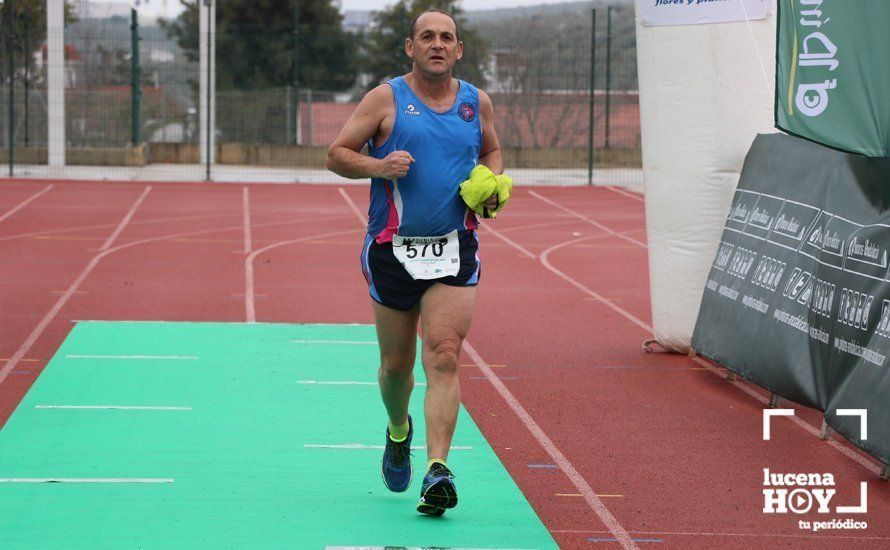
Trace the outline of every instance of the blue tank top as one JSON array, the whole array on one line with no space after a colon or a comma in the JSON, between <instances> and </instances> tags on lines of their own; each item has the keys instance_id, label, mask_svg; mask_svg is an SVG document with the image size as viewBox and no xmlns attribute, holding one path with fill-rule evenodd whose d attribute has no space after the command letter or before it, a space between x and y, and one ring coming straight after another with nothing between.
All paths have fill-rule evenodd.
<instances>
[{"instance_id":1,"label":"blue tank top","mask_svg":"<svg viewBox=\"0 0 890 550\"><path fill-rule=\"evenodd\" d=\"M454 230L474 230L478 225L474 213L469 210L459 195L459 184L466 179L477 163L482 141L482 131L478 113L478 89L464 81L459 81L459 90L453 105L447 112L437 112L426 106L414 93L401 76L388 81L394 94L395 118L393 130L387 141L379 147L369 141L369 155L380 160L396 150L407 150L415 159L406 176L396 180L372 179L368 231L379 243L390 242L394 234L405 236L431 236L444 235Z\"/></svg>"}]
</instances>

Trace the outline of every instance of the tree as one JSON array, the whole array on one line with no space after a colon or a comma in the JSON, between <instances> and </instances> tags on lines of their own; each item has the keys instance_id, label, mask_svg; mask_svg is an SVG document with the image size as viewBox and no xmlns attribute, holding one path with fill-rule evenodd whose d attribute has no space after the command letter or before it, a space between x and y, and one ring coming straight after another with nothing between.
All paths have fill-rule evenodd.
<instances>
[{"instance_id":1,"label":"tree","mask_svg":"<svg viewBox=\"0 0 890 550\"><path fill-rule=\"evenodd\" d=\"M450 12L457 21L460 29L460 38L464 45L464 56L455 67L455 76L469 81L481 87L485 86L485 67L487 63L487 49L486 44L477 31L466 26L462 20L461 11L457 8L458 0L400 0L390 8L373 14L372 30L367 33L365 50L362 57L362 71L370 75L369 89L393 77L410 72L411 62L404 50L405 41L414 18L428 8L437 7Z\"/></svg>"},{"instance_id":2,"label":"tree","mask_svg":"<svg viewBox=\"0 0 890 550\"><path fill-rule=\"evenodd\" d=\"M341 27L342 16L329 0L224 0L216 3L216 41L217 87L221 90L251 90L285 86L293 84L295 28L295 5L298 9L297 60L298 83L302 87L325 90L341 90L349 88L354 82L356 75L355 63L357 47L354 37L345 32ZM168 33L175 38L190 60L194 61L199 58L199 37L199 0L179 0L186 9L176 20L160 22Z\"/></svg>"},{"instance_id":3,"label":"tree","mask_svg":"<svg viewBox=\"0 0 890 550\"><path fill-rule=\"evenodd\" d=\"M3 44L3 58L0 62L0 66L4 66L4 76L9 69L5 67L7 63L7 48L14 47L14 63L17 69L18 77L23 74L24 56L26 49L33 56L46 38L46 13L45 8L46 0L1 0L0 5L0 34ZM65 23L69 24L77 20L70 3L65 2ZM13 31L11 37L8 32L10 17L13 23ZM27 43L24 41L27 35Z\"/></svg>"}]
</instances>

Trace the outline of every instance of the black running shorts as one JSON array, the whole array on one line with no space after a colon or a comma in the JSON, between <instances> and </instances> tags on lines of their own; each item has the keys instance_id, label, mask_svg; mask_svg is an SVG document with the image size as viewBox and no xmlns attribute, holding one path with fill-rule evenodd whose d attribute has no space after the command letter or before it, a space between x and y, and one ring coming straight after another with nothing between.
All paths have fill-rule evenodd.
<instances>
[{"instance_id":1,"label":"black running shorts","mask_svg":"<svg viewBox=\"0 0 890 550\"><path fill-rule=\"evenodd\" d=\"M481 271L481 263L478 257L478 236L474 230L458 231L460 266L458 275L429 280L414 280L394 255L391 242L380 244L370 235L366 236L361 255L362 270L369 287L369 293L374 300L383 305L397 310L408 311L413 309L427 289L437 283L453 286L474 286L478 284Z\"/></svg>"}]
</instances>

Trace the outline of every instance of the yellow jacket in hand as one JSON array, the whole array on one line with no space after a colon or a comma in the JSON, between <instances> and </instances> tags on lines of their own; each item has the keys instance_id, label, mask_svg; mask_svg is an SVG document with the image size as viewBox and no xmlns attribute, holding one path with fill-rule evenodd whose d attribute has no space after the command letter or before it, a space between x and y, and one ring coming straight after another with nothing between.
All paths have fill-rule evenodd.
<instances>
[{"instance_id":1,"label":"yellow jacket in hand","mask_svg":"<svg viewBox=\"0 0 890 550\"><path fill-rule=\"evenodd\" d=\"M505 175L495 175L490 169L483 165L477 165L471 172L469 179L460 184L460 195L470 209L486 218L495 218L497 213L502 210L509 198L512 190L512 179ZM493 210L489 210L484 207L484 202L493 194L497 194L498 206Z\"/></svg>"}]
</instances>

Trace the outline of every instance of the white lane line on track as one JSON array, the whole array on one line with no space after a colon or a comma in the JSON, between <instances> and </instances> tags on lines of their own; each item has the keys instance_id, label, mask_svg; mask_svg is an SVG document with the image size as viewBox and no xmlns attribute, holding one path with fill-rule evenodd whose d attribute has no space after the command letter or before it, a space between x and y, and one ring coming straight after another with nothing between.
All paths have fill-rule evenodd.
<instances>
[{"instance_id":1,"label":"white lane line on track","mask_svg":"<svg viewBox=\"0 0 890 550\"><path fill-rule=\"evenodd\" d=\"M189 411L194 410L190 407L172 406L132 406L110 405L36 405L35 409L50 409L73 410L123 410L168 411Z\"/></svg>"},{"instance_id":2,"label":"white lane line on track","mask_svg":"<svg viewBox=\"0 0 890 550\"><path fill-rule=\"evenodd\" d=\"M487 225L482 225L487 231L504 242L520 251L522 254L531 259L537 259L537 256L520 245L503 235L503 234L492 229Z\"/></svg>"},{"instance_id":3,"label":"white lane line on track","mask_svg":"<svg viewBox=\"0 0 890 550\"><path fill-rule=\"evenodd\" d=\"M832 438L826 441L830 446L875 475L881 475L882 466L875 463L868 456L847 447ZM584 239L584 238L573 241L568 241L552 247L542 254L541 261L544 266L583 292L595 297L599 295L571 277L553 267L549 262L545 262L549 253L558 248ZM648 334L654 334L654 329L622 308L609 301L602 302L621 315L629 319L642 328ZM732 385L761 403L768 404L770 400L739 380L732 380ZM807 432L818 437L821 430L796 416L788 418L794 423ZM722 371L717 367L697 356L692 359L718 376L724 378ZM623 235L595 221L599 227L608 233L617 237L627 238ZM638 242L647 250L649 246ZM537 195L534 191L530 193Z\"/></svg>"},{"instance_id":4,"label":"white lane line on track","mask_svg":"<svg viewBox=\"0 0 890 550\"><path fill-rule=\"evenodd\" d=\"M378 345L378 342L374 341L361 341L339 340L312 340L292 339L288 341L291 343L321 345L327 344L332 345Z\"/></svg>"},{"instance_id":5,"label":"white lane line on track","mask_svg":"<svg viewBox=\"0 0 890 550\"><path fill-rule=\"evenodd\" d=\"M174 478L0 478L0 483L162 483L166 484L175 482Z\"/></svg>"},{"instance_id":6,"label":"white lane line on track","mask_svg":"<svg viewBox=\"0 0 890 550\"><path fill-rule=\"evenodd\" d=\"M770 539L775 538L806 538L829 539L874 540L890 540L890 537L872 536L854 536L819 534L805 534L754 533L718 532L691 532L681 531L677 532L665 531L640 531L634 530L630 532L636 535L663 535L686 536L729 537L761 537ZM594 535L607 533L607 531L593 530L553 529L550 533L579 534L589 534Z\"/></svg>"},{"instance_id":7,"label":"white lane line on track","mask_svg":"<svg viewBox=\"0 0 890 550\"><path fill-rule=\"evenodd\" d=\"M244 227L244 253L249 254L252 249L252 238L251 227L250 212L249 191L247 186L243 187L242 200Z\"/></svg>"},{"instance_id":8,"label":"white lane line on track","mask_svg":"<svg viewBox=\"0 0 890 550\"><path fill-rule=\"evenodd\" d=\"M24 354L28 351L65 304L90 273L105 256L140 245L171 240L182 237L209 234L240 229L243 225L237 225L165 235L143 239L127 243L102 251L94 257L85 269L34 330L26 341L19 349L22 353L16 353L0 371L0 386ZM260 224L256 224L255 227L261 227L287 225L299 225L305 223L314 224L321 220L315 219L297 221L271 222ZM152 188L148 186L136 202L128 215L121 223L127 225L132 215ZM324 221L331 221L331 217L325 217ZM321 235L312 238L327 236ZM86 320L82 322L92 322Z\"/></svg>"},{"instance_id":9,"label":"white lane line on track","mask_svg":"<svg viewBox=\"0 0 890 550\"><path fill-rule=\"evenodd\" d=\"M638 548L626 531L603 503L583 477L534 420L532 417L488 366L466 338L463 347L489 381L552 459L569 479L610 532L624 548Z\"/></svg>"},{"instance_id":10,"label":"white lane line on track","mask_svg":"<svg viewBox=\"0 0 890 550\"><path fill-rule=\"evenodd\" d=\"M49 191L55 186L51 184L34 194L8 211L0 217L0 223L7 219L30 203Z\"/></svg>"},{"instance_id":11,"label":"white lane line on track","mask_svg":"<svg viewBox=\"0 0 890 550\"><path fill-rule=\"evenodd\" d=\"M639 202L645 202L645 199L641 195L626 191L617 187L613 186L606 186L606 189L623 196L630 198Z\"/></svg>"},{"instance_id":12,"label":"white lane line on track","mask_svg":"<svg viewBox=\"0 0 890 550\"><path fill-rule=\"evenodd\" d=\"M121 360L195 360L199 359L198 356L181 356L171 355L167 356L163 355L65 355L65 359L98 359Z\"/></svg>"},{"instance_id":13,"label":"white lane line on track","mask_svg":"<svg viewBox=\"0 0 890 550\"><path fill-rule=\"evenodd\" d=\"M880 476L882 471L882 467L871 461L863 454L845 446L841 443L834 439L828 439L826 442L836 450L874 474ZM753 398L762 404L769 406L769 398L759 393L753 388L736 379L729 382L735 387ZM810 434L818 438L820 435L821 430L813 426L795 415L787 417L791 422ZM709 361L699 356L695 356L691 359L701 365L716 375L724 379L722 368L714 365Z\"/></svg>"},{"instance_id":14,"label":"white lane line on track","mask_svg":"<svg viewBox=\"0 0 890 550\"><path fill-rule=\"evenodd\" d=\"M471 345L469 341L465 338L463 346L476 365L540 444L551 457L584 497L586 501L624 549L638 549L638 547L617 520L605 506L583 477L553 443L545 433L529 414ZM362 224L366 225L366 221L351 200L341 188L341 195L353 208ZM532 253L525 251L527 255Z\"/></svg>"},{"instance_id":15,"label":"white lane line on track","mask_svg":"<svg viewBox=\"0 0 890 550\"><path fill-rule=\"evenodd\" d=\"M70 286L30 334L25 341L0 371L0 385L9 374L31 348L75 292L104 256L111 252L110 246L127 225L152 189L151 185L147 186L131 207L112 234L105 242L98 255L94 257Z\"/></svg>"},{"instance_id":16,"label":"white lane line on track","mask_svg":"<svg viewBox=\"0 0 890 550\"><path fill-rule=\"evenodd\" d=\"M382 445L367 445L359 443L350 443L346 444L304 444L304 448L321 449L354 450L382 450L386 447ZM465 450L473 450L473 446L452 446L449 450L456 450L460 451ZM412 445L411 450L421 450L427 448L422 445Z\"/></svg>"},{"instance_id":17,"label":"white lane line on track","mask_svg":"<svg viewBox=\"0 0 890 550\"><path fill-rule=\"evenodd\" d=\"M329 386L339 385L373 386L378 386L378 382L364 381L329 381L307 380L299 380L296 384L309 385L331 385ZM425 387L427 383L415 383L415 386L420 387Z\"/></svg>"},{"instance_id":18,"label":"white lane line on track","mask_svg":"<svg viewBox=\"0 0 890 550\"><path fill-rule=\"evenodd\" d=\"M572 215L583 221L600 229L612 235L632 243L642 248L648 248L647 244L643 242L618 232L614 231L600 223L553 201L545 197L534 191L530 191L531 195L548 204Z\"/></svg>"},{"instance_id":19,"label":"white lane line on track","mask_svg":"<svg viewBox=\"0 0 890 550\"><path fill-rule=\"evenodd\" d=\"M367 220L352 199L348 195L344 189L345 188L339 187L339 192L344 199L358 218L362 226L367 226Z\"/></svg>"},{"instance_id":20,"label":"white lane line on track","mask_svg":"<svg viewBox=\"0 0 890 550\"><path fill-rule=\"evenodd\" d=\"M275 248L291 244L317 239L329 237L356 233L359 230L345 230L277 242L256 250L250 253L245 260L245 301L246 323L256 323L256 311L255 304L254 283L255 279L253 262L257 256Z\"/></svg>"}]
</instances>

